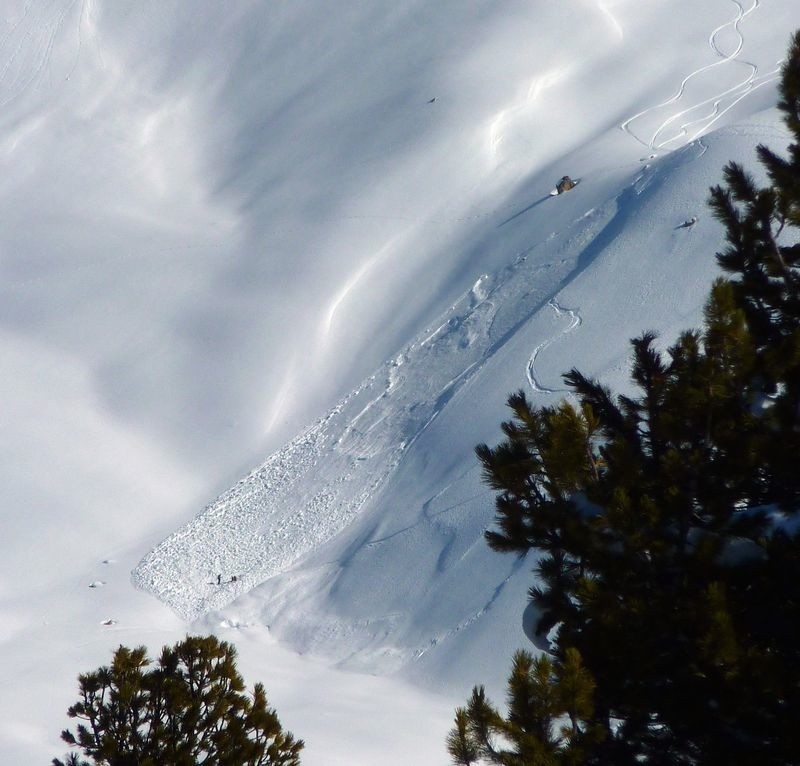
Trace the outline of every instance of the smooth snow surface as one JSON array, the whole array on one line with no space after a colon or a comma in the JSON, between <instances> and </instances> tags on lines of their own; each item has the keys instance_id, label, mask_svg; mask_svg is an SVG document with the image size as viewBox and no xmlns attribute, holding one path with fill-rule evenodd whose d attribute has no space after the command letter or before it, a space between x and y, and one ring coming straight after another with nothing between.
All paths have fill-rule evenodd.
<instances>
[{"instance_id":1,"label":"smooth snow surface","mask_svg":"<svg viewBox=\"0 0 800 766\"><path fill-rule=\"evenodd\" d=\"M707 190L732 158L755 169L754 145L787 143L774 107L777 70L798 17L795 0L516 0L356 2L227 3L139 0L7 0L0 16L0 156L3 160L0 307L4 412L0 488L3 552L0 570L1 741L8 761L45 762L65 751L58 741L79 673L107 662L115 645L147 643L153 653L188 632L212 630L239 646L247 683L262 679L284 722L308 742L306 764L441 764L452 710L479 681L498 696L513 650L530 643L526 596L534 561L491 554L481 539L494 507L471 450L478 441L497 442L507 393L522 387L540 404L564 395L560 374L574 365L616 387L625 386L628 338L650 328L667 341L699 320L721 234L705 206ZM582 183L556 198L548 193L566 172Z\"/></svg>"}]
</instances>

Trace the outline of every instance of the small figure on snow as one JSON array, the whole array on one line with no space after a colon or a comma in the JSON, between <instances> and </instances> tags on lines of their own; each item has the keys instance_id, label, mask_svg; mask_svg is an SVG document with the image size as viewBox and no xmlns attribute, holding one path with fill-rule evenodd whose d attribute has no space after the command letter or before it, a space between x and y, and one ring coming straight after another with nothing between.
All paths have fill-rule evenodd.
<instances>
[{"instance_id":1,"label":"small figure on snow","mask_svg":"<svg viewBox=\"0 0 800 766\"><path fill-rule=\"evenodd\" d=\"M429 104L433 104L432 103L436 102L437 98L436 97L432 97L427 103Z\"/></svg>"},{"instance_id":2,"label":"small figure on snow","mask_svg":"<svg viewBox=\"0 0 800 766\"><path fill-rule=\"evenodd\" d=\"M235 574L231 578L230 582L233 583L237 582L238 578Z\"/></svg>"},{"instance_id":3,"label":"small figure on snow","mask_svg":"<svg viewBox=\"0 0 800 766\"><path fill-rule=\"evenodd\" d=\"M222 576L223 575L219 574L217 576L217 585L221 585L221 580Z\"/></svg>"},{"instance_id":4,"label":"small figure on snow","mask_svg":"<svg viewBox=\"0 0 800 766\"><path fill-rule=\"evenodd\" d=\"M692 216L692 217L686 220L676 228L690 228L696 224L698 220L696 216Z\"/></svg>"}]
</instances>

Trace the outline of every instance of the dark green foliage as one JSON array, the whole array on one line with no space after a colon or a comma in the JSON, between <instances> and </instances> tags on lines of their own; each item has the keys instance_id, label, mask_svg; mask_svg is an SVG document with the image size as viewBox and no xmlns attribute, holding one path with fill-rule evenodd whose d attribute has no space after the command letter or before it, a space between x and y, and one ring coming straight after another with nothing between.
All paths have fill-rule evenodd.
<instances>
[{"instance_id":1,"label":"dark green foliage","mask_svg":"<svg viewBox=\"0 0 800 766\"><path fill-rule=\"evenodd\" d=\"M785 159L761 144L757 149L772 184L767 188L759 189L741 166L731 162L725 169L726 188L712 188L712 208L726 227L728 247L717 256L722 267L737 277L732 284L737 303L745 313L758 356L758 372L762 389L771 394L779 390L781 395L775 399L774 418L795 425L783 435L789 440L778 445L773 439L769 457L772 469L784 495L781 499L786 505L798 502L797 487L784 481L795 473L795 456L800 446L800 342L800 247L796 235L785 237L800 226L800 65L800 33L796 33L781 80L779 105L793 138Z\"/></svg>"},{"instance_id":2,"label":"dark green foliage","mask_svg":"<svg viewBox=\"0 0 800 766\"><path fill-rule=\"evenodd\" d=\"M498 491L495 528L485 535L494 550L523 554L533 548L544 552L537 566L539 584L529 592L541 615L536 631L547 635L554 627L554 662L564 664L576 650L594 682L593 711L582 718L584 731L603 730L604 736L584 743L577 764L800 764L800 538L790 531L800 508L800 276L800 98L800 33L796 34L783 72L780 105L793 138L786 159L761 146L757 150L771 183L763 189L735 162L725 168L725 185L711 189L711 207L726 227L728 247L716 257L731 279L716 281L708 298L703 329L682 334L664 353L657 349L655 336L649 332L632 341L632 395L618 396L574 369L563 377L578 403L534 409L521 391L508 399L514 419L502 425L506 439L495 448L477 447L487 483ZM476 693L450 737L450 751L458 763L562 763L570 749L554 744L540 729L537 739L550 756L497 760L485 742L479 723L485 719L516 744L496 712ZM537 709L523 717L526 726L552 725Z\"/></svg>"},{"instance_id":3,"label":"dark green foliage","mask_svg":"<svg viewBox=\"0 0 800 766\"><path fill-rule=\"evenodd\" d=\"M483 687L475 687L466 708L456 710L455 726L448 736L447 747L456 764L467 766L483 761L510 766L570 766L583 762L586 748L601 740L604 734L598 726L587 723L594 713L592 698L594 683L582 665L579 653L574 649L566 651L564 661L555 661L545 656L534 659L528 652L520 651L514 656L512 672L508 682L508 715L505 719L486 697Z\"/></svg>"},{"instance_id":4,"label":"dark green foliage","mask_svg":"<svg viewBox=\"0 0 800 766\"><path fill-rule=\"evenodd\" d=\"M65 729L61 737L67 744L78 746L92 761L82 761L74 752L67 757L66 764L54 758L53 766L90 766L94 763L124 766L298 766L303 743L282 729L275 711L268 706L263 686L256 683L252 696L246 695L244 683L235 666L236 653L233 646L209 636L187 638L172 647L164 647L157 663L151 663L143 646L132 650L121 645L115 653L111 665L79 676L80 700L68 709L68 715L79 720L75 733Z\"/></svg>"}]
</instances>

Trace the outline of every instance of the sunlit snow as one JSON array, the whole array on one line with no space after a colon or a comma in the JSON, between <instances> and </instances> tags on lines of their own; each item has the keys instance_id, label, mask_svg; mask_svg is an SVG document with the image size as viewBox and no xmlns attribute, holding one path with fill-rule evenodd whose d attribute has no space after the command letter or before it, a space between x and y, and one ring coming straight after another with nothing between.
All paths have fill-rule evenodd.
<instances>
[{"instance_id":1,"label":"sunlit snow","mask_svg":"<svg viewBox=\"0 0 800 766\"><path fill-rule=\"evenodd\" d=\"M284 722L308 742L304 764L441 764L452 710L479 681L497 695L514 649L528 644L525 610L533 560L494 555L481 539L494 507L471 450L478 441L497 442L507 393L522 388L539 404L564 395L560 373L575 366L617 387L626 385L627 339L649 328L668 340L699 321L721 234L704 203L731 158L755 168L755 144L786 145L775 107L778 69L797 19L796 0L527 0L213 3L183 0L7 0L0 15L0 210L0 329L3 409L0 595L0 742L11 763L46 762L66 751L59 740L79 672L101 665L120 643L158 648L190 632L211 630L237 645L248 684L262 679ZM567 194L549 195L565 173L582 182Z\"/></svg>"}]
</instances>

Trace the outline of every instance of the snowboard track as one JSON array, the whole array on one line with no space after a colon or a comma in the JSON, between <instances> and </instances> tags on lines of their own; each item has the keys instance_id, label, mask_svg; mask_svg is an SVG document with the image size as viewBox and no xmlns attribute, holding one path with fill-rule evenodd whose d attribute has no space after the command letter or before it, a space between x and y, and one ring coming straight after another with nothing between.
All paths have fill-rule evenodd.
<instances>
[{"instance_id":1,"label":"snowboard track","mask_svg":"<svg viewBox=\"0 0 800 766\"><path fill-rule=\"evenodd\" d=\"M620 128L649 151L657 151L674 145L690 143L706 132L720 119L743 99L756 90L775 81L779 75L781 61L770 71L760 74L757 64L738 58L746 43L741 28L742 22L760 7L762 0L752 0L752 4L746 9L741 0L730 0L736 8L734 18L716 27L709 35L708 45L717 60L696 69L684 77L674 95L633 115L621 123ZM684 98L688 84L708 71L727 65L744 66L749 71L741 81L722 91L679 110L664 119L647 139L633 129L633 125L649 115L672 105L677 105ZM731 29L738 35L735 49L730 53L724 53L717 38L725 29ZM705 109L699 116L694 116L698 111Z\"/></svg>"}]
</instances>

